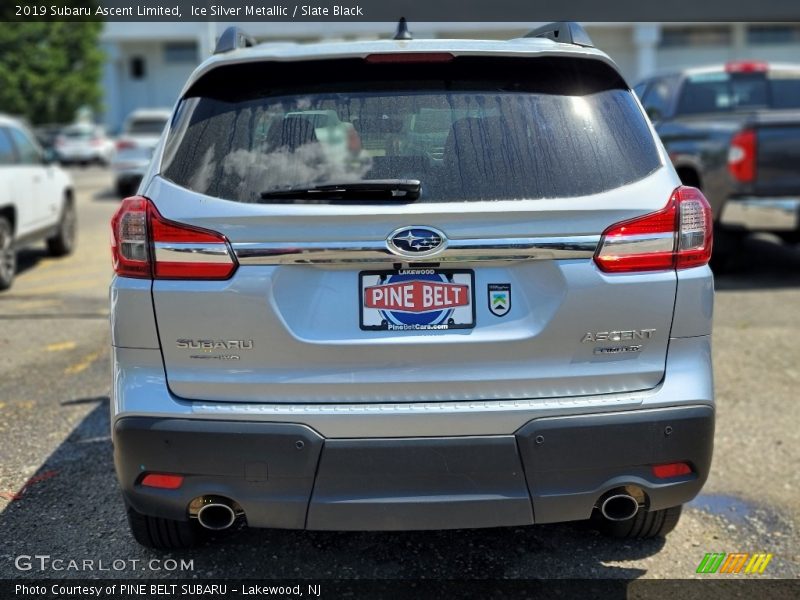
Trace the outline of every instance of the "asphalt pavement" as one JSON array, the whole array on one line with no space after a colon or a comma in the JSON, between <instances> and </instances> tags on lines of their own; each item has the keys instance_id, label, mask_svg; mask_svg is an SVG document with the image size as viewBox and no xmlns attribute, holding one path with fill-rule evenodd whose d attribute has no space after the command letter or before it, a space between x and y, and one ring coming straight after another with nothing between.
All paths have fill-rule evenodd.
<instances>
[{"instance_id":1,"label":"asphalt pavement","mask_svg":"<svg viewBox=\"0 0 800 600\"><path fill-rule=\"evenodd\" d=\"M747 239L733 273L718 275L714 338L715 377L718 403L716 444L711 476L700 497L686 507L679 526L666 540L620 541L605 539L580 523L520 528L437 532L361 533L243 530L219 536L215 541L193 551L165 553L140 548L130 537L113 469L108 412L110 384L107 287L111 277L108 222L118 203L111 190L111 174L99 168L73 169L81 226L77 253L64 259L50 259L43 249L24 250L20 258L20 273L12 291L0 295L0 567L0 578L86 577L145 578L177 577L319 578L676 578L713 577L695 573L706 552L766 552L774 555L762 577L797 578L800 573L800 472L800 349L800 249L763 236ZM53 569L55 559L80 561L81 569ZM27 569L19 556L47 555Z\"/></svg>"}]
</instances>

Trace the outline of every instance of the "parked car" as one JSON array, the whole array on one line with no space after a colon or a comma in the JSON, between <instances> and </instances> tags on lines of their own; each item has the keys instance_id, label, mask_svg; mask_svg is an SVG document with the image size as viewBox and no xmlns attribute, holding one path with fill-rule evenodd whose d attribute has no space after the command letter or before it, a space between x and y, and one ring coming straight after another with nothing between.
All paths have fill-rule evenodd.
<instances>
[{"instance_id":1,"label":"parked car","mask_svg":"<svg viewBox=\"0 0 800 600\"><path fill-rule=\"evenodd\" d=\"M774 64L758 61L736 61L721 65L682 70L649 78L636 85L635 89L669 153L676 170L684 183L702 189L711 204L717 230L715 256L722 264L736 248L742 236L749 231L773 232L791 241L800 241L800 99L800 65Z\"/></svg>"},{"instance_id":2,"label":"parked car","mask_svg":"<svg viewBox=\"0 0 800 600\"><path fill-rule=\"evenodd\" d=\"M55 145L56 139L65 127L64 125L54 124L46 124L44 125L39 125L32 129L38 143L43 150L55 152Z\"/></svg>"},{"instance_id":3,"label":"parked car","mask_svg":"<svg viewBox=\"0 0 800 600\"><path fill-rule=\"evenodd\" d=\"M103 165L109 164L114 154L115 148L114 141L107 136L102 126L90 124L74 124L63 129L56 138L54 146L59 160L62 164L79 164L86 165L91 163Z\"/></svg>"},{"instance_id":4,"label":"parked car","mask_svg":"<svg viewBox=\"0 0 800 600\"><path fill-rule=\"evenodd\" d=\"M12 285L16 272L16 255L18 250L28 244L45 239L50 255L61 256L71 253L75 245L76 229L76 213L72 183L68 175L54 163L55 156L45 155L32 132L19 120L0 114L0 290L8 289Z\"/></svg>"},{"instance_id":5,"label":"parked car","mask_svg":"<svg viewBox=\"0 0 800 600\"><path fill-rule=\"evenodd\" d=\"M117 194L121 197L135 192L150 162L154 150L171 114L170 109L142 109L132 112L124 123L123 129L117 141L116 152L112 164L115 180L115 187Z\"/></svg>"},{"instance_id":6,"label":"parked car","mask_svg":"<svg viewBox=\"0 0 800 600\"><path fill-rule=\"evenodd\" d=\"M235 27L224 32L214 56L195 69L184 89L137 196L124 199L112 220L112 430L115 464L134 539L149 547L185 547L240 520L252 527L327 530L407 530L514 526L589 519L610 535L629 539L664 535L677 525L682 505L696 496L709 473L713 441L714 403L710 346L713 282L708 263L712 245L711 209L699 189L683 185L633 93L613 63L576 24L552 24L512 41L440 40L367 41L294 45L254 45ZM363 162L325 151L315 125L303 111L335 112L338 123L352 124L362 141ZM438 132L445 108L453 108L439 153L422 131ZM403 127L410 118L423 116L432 126ZM267 115L279 124L271 135L264 134Z\"/></svg>"}]
</instances>

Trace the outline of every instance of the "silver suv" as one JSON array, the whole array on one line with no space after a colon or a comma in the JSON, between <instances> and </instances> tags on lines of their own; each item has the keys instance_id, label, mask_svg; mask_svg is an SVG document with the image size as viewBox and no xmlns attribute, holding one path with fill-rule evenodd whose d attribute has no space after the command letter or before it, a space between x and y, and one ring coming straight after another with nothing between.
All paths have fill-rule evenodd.
<instances>
[{"instance_id":1,"label":"silver suv","mask_svg":"<svg viewBox=\"0 0 800 600\"><path fill-rule=\"evenodd\" d=\"M261 528L368 530L475 528L593 519L601 530L622 538L667 534L708 476L713 445L714 407L710 344L713 297L710 209L700 191L682 185L634 94L611 62L574 24L554 24L512 41L392 40L347 43L255 45L235 29L225 32L216 52L189 77L137 196L125 199L112 221L115 277L111 287L113 362L112 422L116 467L134 537L149 547L183 547L238 522Z\"/></svg>"}]
</instances>

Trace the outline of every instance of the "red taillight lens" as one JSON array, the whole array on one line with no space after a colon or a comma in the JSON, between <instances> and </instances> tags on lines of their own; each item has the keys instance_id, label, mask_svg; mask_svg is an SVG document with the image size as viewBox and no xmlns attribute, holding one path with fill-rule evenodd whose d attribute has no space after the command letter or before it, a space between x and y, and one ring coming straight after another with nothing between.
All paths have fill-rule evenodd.
<instances>
[{"instance_id":1,"label":"red taillight lens","mask_svg":"<svg viewBox=\"0 0 800 600\"><path fill-rule=\"evenodd\" d=\"M137 278L170 279L227 279L236 271L237 265L230 252L227 240L222 234L164 219L148 199L138 196L125 199L112 219L112 258L115 272L119 275Z\"/></svg>"},{"instance_id":2,"label":"red taillight lens","mask_svg":"<svg viewBox=\"0 0 800 600\"><path fill-rule=\"evenodd\" d=\"M692 187L679 187L673 195L678 203L678 221L676 259L676 269L683 269L705 265L709 262L711 256L713 241L713 219L711 207L701 191Z\"/></svg>"},{"instance_id":3,"label":"red taillight lens","mask_svg":"<svg viewBox=\"0 0 800 600\"><path fill-rule=\"evenodd\" d=\"M347 142L347 146L348 150L352 155L356 155L360 153L362 149L362 144L360 136L355 129L351 129L348 131Z\"/></svg>"},{"instance_id":4,"label":"red taillight lens","mask_svg":"<svg viewBox=\"0 0 800 600\"><path fill-rule=\"evenodd\" d=\"M119 140L116 144L116 150L132 149L136 147L135 141L127 140Z\"/></svg>"},{"instance_id":5,"label":"red taillight lens","mask_svg":"<svg viewBox=\"0 0 800 600\"><path fill-rule=\"evenodd\" d=\"M728 168L733 178L740 182L745 183L754 182L756 175L756 148L757 140L755 130L746 129L733 136L728 154Z\"/></svg>"},{"instance_id":6,"label":"red taillight lens","mask_svg":"<svg viewBox=\"0 0 800 600\"><path fill-rule=\"evenodd\" d=\"M181 487L184 477L180 475L153 473L149 473L143 477L140 483L143 486L164 489L177 489Z\"/></svg>"},{"instance_id":7,"label":"red taillight lens","mask_svg":"<svg viewBox=\"0 0 800 600\"><path fill-rule=\"evenodd\" d=\"M679 462L675 463L672 463L652 466L652 471L655 477L662 479L672 478L693 473L692 470L688 463Z\"/></svg>"},{"instance_id":8,"label":"red taillight lens","mask_svg":"<svg viewBox=\"0 0 800 600\"><path fill-rule=\"evenodd\" d=\"M675 189L665 209L613 225L604 232L594 259L598 267L604 272L617 273L689 268L706 264L711 257L712 237L712 214L708 203L699 189L683 186Z\"/></svg>"},{"instance_id":9,"label":"red taillight lens","mask_svg":"<svg viewBox=\"0 0 800 600\"><path fill-rule=\"evenodd\" d=\"M764 72L768 71L769 67L768 63L763 61L730 61L725 66L725 71L729 73L749 73Z\"/></svg>"}]
</instances>

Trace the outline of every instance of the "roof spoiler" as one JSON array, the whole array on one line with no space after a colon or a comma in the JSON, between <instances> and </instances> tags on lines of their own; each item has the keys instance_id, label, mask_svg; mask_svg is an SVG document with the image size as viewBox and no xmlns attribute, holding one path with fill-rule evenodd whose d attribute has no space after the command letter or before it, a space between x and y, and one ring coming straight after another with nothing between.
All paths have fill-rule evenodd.
<instances>
[{"instance_id":1,"label":"roof spoiler","mask_svg":"<svg viewBox=\"0 0 800 600\"><path fill-rule=\"evenodd\" d=\"M587 47L595 47L590 38L582 26L576 22L553 22L535 29L526 34L524 38L547 38L556 42L570 44Z\"/></svg>"},{"instance_id":2,"label":"roof spoiler","mask_svg":"<svg viewBox=\"0 0 800 600\"><path fill-rule=\"evenodd\" d=\"M221 54L245 47L251 47L256 45L257 41L237 27L231 26L224 31L220 37L214 50L214 54Z\"/></svg>"}]
</instances>

